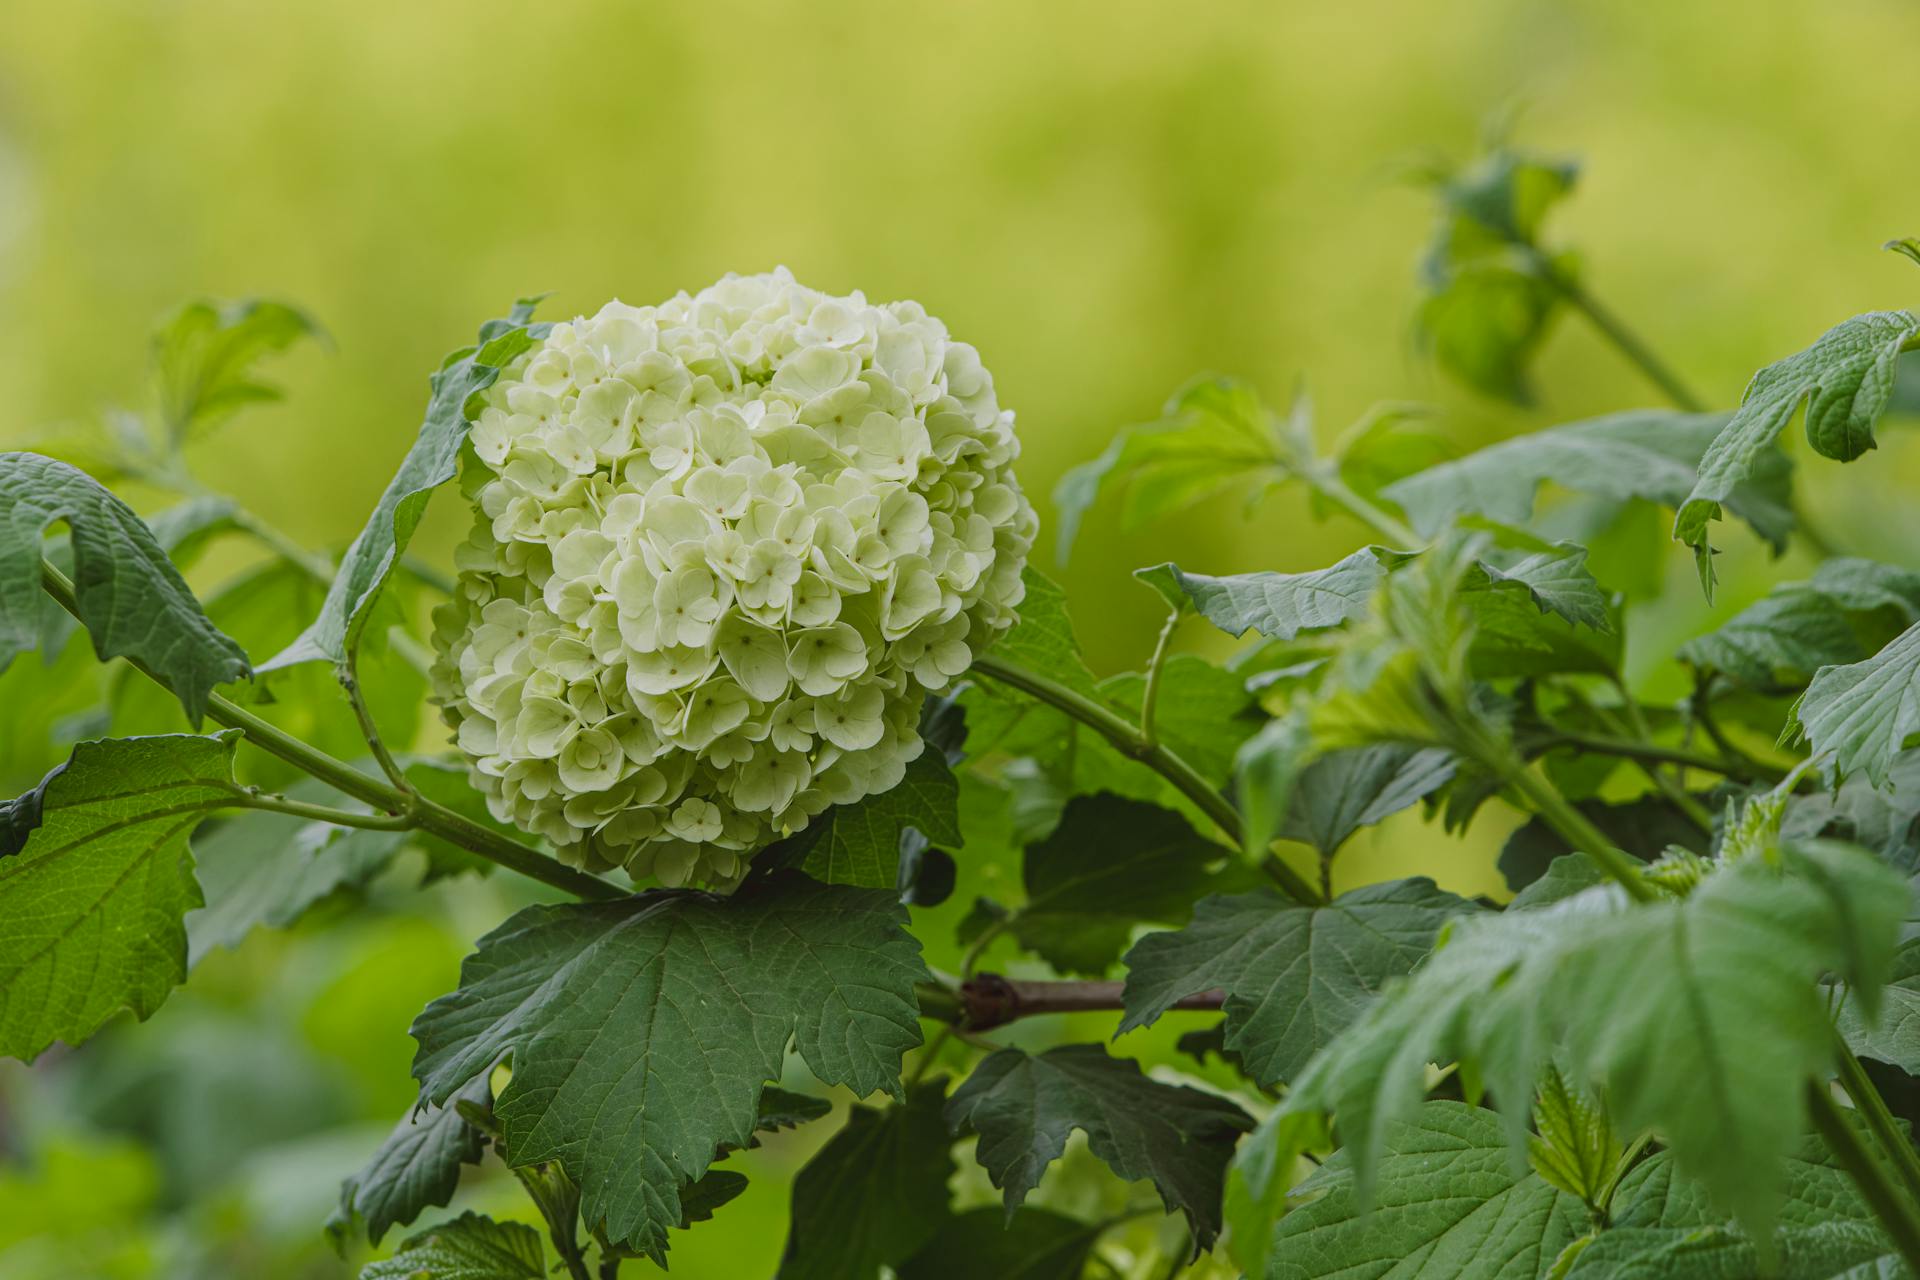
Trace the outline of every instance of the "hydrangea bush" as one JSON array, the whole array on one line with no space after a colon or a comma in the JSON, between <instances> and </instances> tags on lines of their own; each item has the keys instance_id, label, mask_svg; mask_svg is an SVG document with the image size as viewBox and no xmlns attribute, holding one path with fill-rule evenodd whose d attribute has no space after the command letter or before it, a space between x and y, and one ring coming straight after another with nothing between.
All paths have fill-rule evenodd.
<instances>
[{"instance_id":1,"label":"hydrangea bush","mask_svg":"<svg viewBox=\"0 0 1920 1280\"><path fill-rule=\"evenodd\" d=\"M560 324L503 370L474 421L464 486L474 505L474 530L457 554L458 594L437 616L434 690L495 816L550 841L574 864L681 882L735 883L752 852L834 806L894 787L923 746L916 727L925 693L946 689L1014 619L1037 520L1012 471L1019 443L979 355L915 302L875 303L803 287L786 270L724 280L654 307L610 302L595 315Z\"/></svg>"}]
</instances>

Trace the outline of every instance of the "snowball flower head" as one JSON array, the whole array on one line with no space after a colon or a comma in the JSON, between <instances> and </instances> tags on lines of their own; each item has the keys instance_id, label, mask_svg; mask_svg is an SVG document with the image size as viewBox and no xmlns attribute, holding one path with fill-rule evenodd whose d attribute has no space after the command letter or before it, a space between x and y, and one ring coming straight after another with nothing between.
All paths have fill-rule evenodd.
<instances>
[{"instance_id":1,"label":"snowball flower head","mask_svg":"<svg viewBox=\"0 0 1920 1280\"><path fill-rule=\"evenodd\" d=\"M496 816L553 842L569 862L682 884L737 882L751 853L828 809L895 786L924 747L916 729L926 692L944 690L1014 619L1036 520L1012 473L1019 444L976 352L911 301L879 305L804 288L782 268L639 309L612 301L593 316L559 324L500 374L473 423L463 489L475 505L475 529L457 553L458 592L436 618L435 696Z\"/></svg>"}]
</instances>

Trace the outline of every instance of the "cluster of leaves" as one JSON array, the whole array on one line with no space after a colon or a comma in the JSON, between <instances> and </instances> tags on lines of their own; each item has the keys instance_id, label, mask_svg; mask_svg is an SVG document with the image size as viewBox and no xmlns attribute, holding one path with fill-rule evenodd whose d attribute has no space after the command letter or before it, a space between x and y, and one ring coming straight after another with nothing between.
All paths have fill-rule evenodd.
<instances>
[{"instance_id":1,"label":"cluster of leaves","mask_svg":"<svg viewBox=\"0 0 1920 1280\"><path fill-rule=\"evenodd\" d=\"M1638 699L1623 667L1632 602L1594 576L1589 545L1648 509L1668 508L1711 590L1710 522L1729 511L1778 552L1797 532L1784 429L1802 406L1813 450L1846 461L1866 450L1920 322L1903 312L1858 316L1757 376L1734 411L1634 410L1539 431L1462 457L1402 407L1371 413L1322 454L1304 400L1276 415L1243 383L1203 379L1061 483L1062 550L1088 505L1123 487L1128 518L1147 521L1235 486L1303 485L1317 509L1358 518L1376 540L1324 569L1215 575L1165 563L1138 572L1169 612L1144 670L1098 679L1083 660L1060 588L1030 569L1020 623L922 723L931 744L897 789L838 809L764 852L732 895L617 884L573 870L489 818L456 769L405 753L420 735L415 601L438 577L406 556L429 495L457 473L471 398L543 332L524 302L436 371L420 435L340 564L299 550L244 507L195 488L182 449L236 409L272 396L256 367L313 327L285 306L187 307L157 342L158 407L71 456L184 501L145 520L82 469L37 453L0 454L0 660L16 688L92 678L62 646L78 622L108 674L66 764L0 809L0 1052L24 1058L87 1038L122 1010L149 1017L200 955L412 867L426 880L502 865L573 896L523 908L477 941L458 983L415 1019L417 1104L342 1191L333 1235L372 1244L452 1203L467 1167L497 1158L525 1187L531 1225L465 1213L416 1230L362 1277L606 1280L722 1210L747 1184L728 1157L783 1129L838 1124L795 1178L782 1277L1080 1277L1136 1219L1173 1273L1221 1248L1247 1276L1896 1276L1920 1262L1920 1160L1898 1119L1920 1103L1920 941L1908 936L1920 832L1920 572L1832 557L1679 648L1692 696L1669 706ZM1443 365L1483 391L1517 399L1554 314L1585 313L1662 387L1672 382L1538 238L1573 170L1502 151L1437 183L1443 214L1419 319ZM1498 800L1528 815L1499 858L1511 901L1464 898L1421 876L1349 885L1339 857L1358 833L1421 805L1435 840ZM269 558L201 602L182 575L213 536L250 538ZM1107 1011L1114 1042L1001 1038L1014 1019ZM1181 1067L1126 1056L1158 1022L1199 1012ZM1227 664L1170 651L1188 621L1243 641ZM1062 1190L1086 1166L1108 1171L1104 1190ZM957 1171L963 1154L998 1192L998 1207ZM930 968L926 948L951 949L958 974Z\"/></svg>"}]
</instances>

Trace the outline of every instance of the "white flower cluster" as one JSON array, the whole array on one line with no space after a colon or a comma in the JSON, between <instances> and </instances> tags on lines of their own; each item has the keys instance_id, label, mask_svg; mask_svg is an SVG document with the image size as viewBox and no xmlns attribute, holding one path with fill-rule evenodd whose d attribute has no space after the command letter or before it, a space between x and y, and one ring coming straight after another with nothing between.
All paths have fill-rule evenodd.
<instances>
[{"instance_id":1,"label":"white flower cluster","mask_svg":"<svg viewBox=\"0 0 1920 1280\"><path fill-rule=\"evenodd\" d=\"M435 694L496 817L551 840L571 862L679 883L737 881L751 853L828 808L895 786L923 746L916 729L926 690L943 690L1014 618L1036 520L1012 473L1018 442L977 354L911 301L881 305L806 289L784 271L723 281L653 308L610 303L594 316L560 324L498 377L470 431L478 460L462 481L477 510L474 533L459 550L457 599L437 616Z\"/></svg>"}]
</instances>

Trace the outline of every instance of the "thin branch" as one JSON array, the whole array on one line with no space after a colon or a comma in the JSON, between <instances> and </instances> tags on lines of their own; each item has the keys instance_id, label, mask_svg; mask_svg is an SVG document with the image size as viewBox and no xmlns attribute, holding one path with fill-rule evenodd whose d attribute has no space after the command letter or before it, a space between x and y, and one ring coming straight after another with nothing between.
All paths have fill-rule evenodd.
<instances>
[{"instance_id":1,"label":"thin branch","mask_svg":"<svg viewBox=\"0 0 1920 1280\"><path fill-rule=\"evenodd\" d=\"M1882 1164L1877 1161L1848 1122L1824 1083L1810 1080L1806 1093L1813 1123L1842 1168L1911 1268L1920 1272L1920 1219L1916 1219L1915 1206L1902 1199Z\"/></svg>"},{"instance_id":2,"label":"thin branch","mask_svg":"<svg viewBox=\"0 0 1920 1280\"><path fill-rule=\"evenodd\" d=\"M1182 610L1176 607L1172 609L1159 634L1146 673L1138 733L1141 745L1149 749L1156 744L1155 721L1163 667L1167 657L1171 638L1182 616Z\"/></svg>"},{"instance_id":3,"label":"thin branch","mask_svg":"<svg viewBox=\"0 0 1920 1280\"><path fill-rule=\"evenodd\" d=\"M1785 771L1752 760L1734 759L1683 748L1557 729L1547 741L1548 747L1568 746L1584 751L1649 763L1669 764L1698 769L1745 781L1778 781L1785 776Z\"/></svg>"},{"instance_id":4,"label":"thin branch","mask_svg":"<svg viewBox=\"0 0 1920 1280\"><path fill-rule=\"evenodd\" d=\"M1162 744L1144 742L1139 729L1114 711L1052 679L988 654L974 658L971 671L1013 687L1068 714L1102 735L1123 754L1156 771L1207 815L1237 846L1243 842L1241 817L1230 801L1183 758ZM1314 887L1278 858L1269 854L1260 867L1282 890L1302 904L1316 905L1323 901Z\"/></svg>"},{"instance_id":5,"label":"thin branch","mask_svg":"<svg viewBox=\"0 0 1920 1280\"><path fill-rule=\"evenodd\" d=\"M336 676L349 701L362 735L377 763L397 790L411 798L413 787L385 744L366 701L357 674L357 647L349 650L347 660L336 667Z\"/></svg>"},{"instance_id":6,"label":"thin branch","mask_svg":"<svg viewBox=\"0 0 1920 1280\"><path fill-rule=\"evenodd\" d=\"M518 873L588 900L609 900L627 896L627 892L616 885L566 865L536 849L508 838L422 796L407 797L390 785L366 775L265 720L215 692L207 697L207 717L224 726L241 729L247 741L373 808L397 816L411 812L418 827ZM43 587L66 611L81 621L72 582L53 565L42 561ZM168 682L141 661L126 656L129 665L171 692Z\"/></svg>"},{"instance_id":7,"label":"thin branch","mask_svg":"<svg viewBox=\"0 0 1920 1280\"><path fill-rule=\"evenodd\" d=\"M292 799L277 794L262 792L259 788L248 787L239 789L238 807L279 813L340 826L371 830L398 831L414 829L418 824L411 815L366 814Z\"/></svg>"},{"instance_id":8,"label":"thin branch","mask_svg":"<svg viewBox=\"0 0 1920 1280\"><path fill-rule=\"evenodd\" d=\"M987 1031L1027 1017L1061 1013L1122 1011L1124 983L1116 981L1060 981L1016 980L990 973L976 975L963 982L956 992L941 987L941 992L958 997L950 1017L966 1030ZM1220 1010L1226 993L1218 988L1186 996L1169 1007L1184 1010ZM939 1016L928 1011L923 998L923 1014Z\"/></svg>"}]
</instances>

